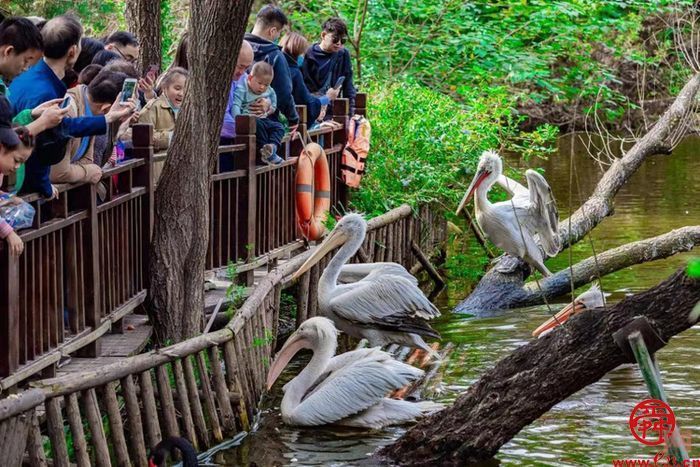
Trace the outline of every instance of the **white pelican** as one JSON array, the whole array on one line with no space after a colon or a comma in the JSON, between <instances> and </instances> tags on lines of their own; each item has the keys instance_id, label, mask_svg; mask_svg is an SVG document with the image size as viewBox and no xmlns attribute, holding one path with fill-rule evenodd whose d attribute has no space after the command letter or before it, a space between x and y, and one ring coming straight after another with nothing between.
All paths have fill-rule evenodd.
<instances>
[{"instance_id":1,"label":"white pelican","mask_svg":"<svg viewBox=\"0 0 700 467\"><path fill-rule=\"evenodd\" d=\"M376 263L357 267L356 274L365 276L360 281L347 284L338 284L338 279L344 269L350 278L354 265L344 265L359 249L365 237L367 223L360 214L348 214L341 219L329 235L292 277L294 281L336 247L341 246L320 277L318 289L319 309L322 315L331 319L339 330L359 339L366 338L371 346L382 346L393 343L424 349L434 357L437 353L424 342L423 337L439 338L439 334L430 327L427 321L440 315L439 311L425 296L417 285L416 280L407 278L408 273L399 264L388 268L385 263Z\"/></svg>"},{"instance_id":2,"label":"white pelican","mask_svg":"<svg viewBox=\"0 0 700 467\"><path fill-rule=\"evenodd\" d=\"M331 424L377 429L390 425L413 421L424 413L437 409L441 405L430 402L415 403L386 398L390 392L420 378L423 374L422 370L393 359L391 355L377 348L361 349L335 356L337 341L337 332L332 322L325 317L315 317L307 320L291 335L277 355L268 373L267 386L269 391L285 367L295 354L302 349L312 349L313 356L305 368L293 379L283 387L284 394L281 406L282 419L287 425L312 426Z\"/></svg>"},{"instance_id":3,"label":"white pelican","mask_svg":"<svg viewBox=\"0 0 700 467\"><path fill-rule=\"evenodd\" d=\"M580 313L586 310L605 307L605 295L600 288L599 283L594 283L588 290L577 297L573 302L569 304L554 316L541 325L532 333L533 337L541 337L559 325L563 324L572 316Z\"/></svg>"},{"instance_id":4,"label":"white pelican","mask_svg":"<svg viewBox=\"0 0 700 467\"><path fill-rule=\"evenodd\" d=\"M511 255L521 258L546 276L552 275L544 264L544 258L538 242L549 257L556 255L560 249L560 243L557 231L558 227L558 213L555 200L547 182L540 174L533 170L526 170L528 185L527 189L513 180L502 175L502 160L496 152L486 151L481 156L475 176L455 213L459 214L476 190L475 212L478 224L495 245ZM506 189L512 197L509 201L491 203L486 195L494 183L498 183Z\"/></svg>"}]
</instances>

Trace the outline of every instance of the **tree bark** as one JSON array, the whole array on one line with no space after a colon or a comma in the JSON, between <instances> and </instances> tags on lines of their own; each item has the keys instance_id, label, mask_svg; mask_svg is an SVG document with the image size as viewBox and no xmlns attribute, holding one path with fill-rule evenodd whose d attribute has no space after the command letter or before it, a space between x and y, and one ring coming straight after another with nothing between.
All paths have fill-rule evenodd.
<instances>
[{"instance_id":1,"label":"tree bark","mask_svg":"<svg viewBox=\"0 0 700 467\"><path fill-rule=\"evenodd\" d=\"M393 444L381 450L379 455L399 464L412 466L427 465L460 466L489 459L524 427L535 420L559 402L597 380L627 360L621 349L616 346L612 334L640 315L645 315L664 341L696 324L689 321L689 314L700 298L700 281L688 278L683 271L678 271L663 283L647 291L625 299L609 310L592 310L573 317L566 325L539 339L533 340L500 361L457 399L454 405L423 420Z\"/></svg>"},{"instance_id":2,"label":"tree bark","mask_svg":"<svg viewBox=\"0 0 700 467\"><path fill-rule=\"evenodd\" d=\"M488 306L492 310L530 306L544 303L544 298L551 299L571 292L571 283L576 288L611 273L633 265L665 258L681 252L689 251L700 244L700 226L689 226L680 228L659 236L624 245L601 253L596 257L592 256L539 281L539 287L533 280L523 285L521 281L503 282L492 285L487 292L483 285L480 294L474 294L457 306L455 311L460 313L481 314Z\"/></svg>"},{"instance_id":3,"label":"tree bark","mask_svg":"<svg viewBox=\"0 0 700 467\"><path fill-rule=\"evenodd\" d=\"M140 43L140 51L137 65L140 72L145 71L150 64L157 64L160 69L162 59L161 40L161 17L160 0L127 0L125 16L127 24L128 30L136 35Z\"/></svg>"},{"instance_id":4,"label":"tree bark","mask_svg":"<svg viewBox=\"0 0 700 467\"><path fill-rule=\"evenodd\" d=\"M567 219L559 223L559 235L563 250L579 241L606 217L614 213L614 198L618 192L648 157L659 154L670 154L679 137L687 131L688 117L695 108L695 98L700 88L700 74L695 73L689 80L671 105L646 135L636 142L624 156L615 160L602 177L591 196ZM484 276L472 293L456 309L461 310L468 309L478 312L485 312L516 307L509 297L498 293L493 301L489 298L495 291L514 290L522 286L530 273L530 268L521 260L519 266L508 273L500 272L493 266ZM512 298L516 301L521 297L521 293L512 293Z\"/></svg>"},{"instance_id":5,"label":"tree bark","mask_svg":"<svg viewBox=\"0 0 700 467\"><path fill-rule=\"evenodd\" d=\"M242 40L252 0L198 0L191 2L190 50L190 76L188 80L186 96L180 113L156 194L154 231L150 261L149 315L153 321L157 340L162 344L169 340L179 341L197 334L200 330L204 302L203 291L205 259L208 243L209 211L208 207L210 178L216 161L220 129L235 64Z\"/></svg>"}]
</instances>

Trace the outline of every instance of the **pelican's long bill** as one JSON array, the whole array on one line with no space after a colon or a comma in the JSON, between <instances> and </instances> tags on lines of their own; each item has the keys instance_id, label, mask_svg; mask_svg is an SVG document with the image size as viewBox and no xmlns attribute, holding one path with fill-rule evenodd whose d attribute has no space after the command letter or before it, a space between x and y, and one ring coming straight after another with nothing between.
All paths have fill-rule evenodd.
<instances>
[{"instance_id":1,"label":"pelican's long bill","mask_svg":"<svg viewBox=\"0 0 700 467\"><path fill-rule=\"evenodd\" d=\"M577 300L572 303L570 303L553 317L551 318L541 325L532 333L533 337L540 337L547 332L561 324L567 321L570 317L583 311L586 309L586 305Z\"/></svg>"},{"instance_id":2,"label":"pelican's long bill","mask_svg":"<svg viewBox=\"0 0 700 467\"><path fill-rule=\"evenodd\" d=\"M294 274L292 277L292 281L296 281L300 277L328 253L345 242L346 238L346 235L337 230L333 230L329 235L298 270Z\"/></svg>"},{"instance_id":3,"label":"pelican's long bill","mask_svg":"<svg viewBox=\"0 0 700 467\"><path fill-rule=\"evenodd\" d=\"M455 213L456 216L462 211L472 196L474 192L478 187L490 174L489 172L482 169L478 170L473 179L460 203Z\"/></svg>"},{"instance_id":4,"label":"pelican's long bill","mask_svg":"<svg viewBox=\"0 0 700 467\"><path fill-rule=\"evenodd\" d=\"M308 339L294 332L288 339L277 355L269 370L266 383L267 389L270 390L279 376L292 358L296 355L296 353L305 348L311 348L311 344Z\"/></svg>"}]
</instances>

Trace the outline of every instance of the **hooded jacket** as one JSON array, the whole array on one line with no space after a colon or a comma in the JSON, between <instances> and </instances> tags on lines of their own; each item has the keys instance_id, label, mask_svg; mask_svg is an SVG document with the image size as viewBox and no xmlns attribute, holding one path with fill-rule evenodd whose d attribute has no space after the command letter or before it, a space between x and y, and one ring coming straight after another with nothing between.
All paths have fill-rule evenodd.
<instances>
[{"instance_id":1,"label":"hooded jacket","mask_svg":"<svg viewBox=\"0 0 700 467\"><path fill-rule=\"evenodd\" d=\"M277 97L277 111L270 116L277 121L280 112L286 117L290 126L298 124L299 118L295 107L295 103L292 93L292 85L289 67L282 51L276 44L253 34L246 33L245 38L252 46L254 53L254 61L256 62L265 60L272 65L274 72L274 76L271 85L275 92Z\"/></svg>"},{"instance_id":2,"label":"hooded jacket","mask_svg":"<svg viewBox=\"0 0 700 467\"><path fill-rule=\"evenodd\" d=\"M284 53L289 68L292 84L292 89L294 101L298 105L305 105L307 108L307 122L310 126L317 119L320 113L322 105L328 105L330 101L327 96L315 97L308 89L306 85L300 68L295 57L292 57L286 53Z\"/></svg>"},{"instance_id":3,"label":"hooded jacket","mask_svg":"<svg viewBox=\"0 0 700 467\"><path fill-rule=\"evenodd\" d=\"M342 87L341 97L349 99L350 111L350 115L354 115L356 90L353 84L353 76L350 55L347 49L343 48L337 52L325 52L317 42L307 50L301 70L306 84L309 91L317 95L324 94L331 86L332 88L340 77L345 77Z\"/></svg>"}]
</instances>

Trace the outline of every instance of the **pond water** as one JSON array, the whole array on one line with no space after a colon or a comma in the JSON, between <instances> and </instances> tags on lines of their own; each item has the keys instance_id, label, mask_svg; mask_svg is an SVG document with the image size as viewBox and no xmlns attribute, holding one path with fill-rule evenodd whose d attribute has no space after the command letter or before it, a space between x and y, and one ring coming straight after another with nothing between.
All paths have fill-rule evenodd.
<instances>
[{"instance_id":1,"label":"pond water","mask_svg":"<svg viewBox=\"0 0 700 467\"><path fill-rule=\"evenodd\" d=\"M630 434L627 420L634 405L648 396L636 366L623 366L562 402L522 431L499 451L496 461L502 465L610 465L613 459L636 458L650 459L656 451L640 444ZM573 261L590 256L592 246L598 252L632 241L664 233L680 226L700 224L700 185L697 181L700 170L700 138L689 138L669 156L661 156L648 160L616 198L614 214L594 230L591 240L582 241L572 251ZM406 428L396 427L377 432L337 429L299 429L284 426L278 414L282 384L277 384L277 393L267 400L256 431L245 438L239 446L216 454L211 462L221 465L314 465L335 466L364 464L372 452L400 436ZM508 312L496 317L480 318L450 313L468 288L453 284L437 299L444 315L434 326L441 332L443 343L452 342L456 347L430 387L434 400L450 403L487 369L514 349L528 342L532 330L549 317L546 307L534 307ZM657 354L666 391L682 431L690 433L692 444L688 446L691 457L700 457L700 325L675 338ZM560 152L546 161L532 161L531 165L543 167L557 199L562 219L567 217L569 209L569 170L572 160L581 188L575 187L571 206L575 207L592 191L602 171L587 155L583 145L564 136L560 141ZM626 269L602 279L603 288L610 293L609 301L618 301L626 295L652 286L686 263L691 253ZM548 267L555 271L567 266L569 258L567 253L548 262ZM298 372L304 361L297 360L296 365L281 378L286 381ZM508 166L520 170L524 168L517 159L509 159ZM574 146L573 160L569 155Z\"/></svg>"}]
</instances>

